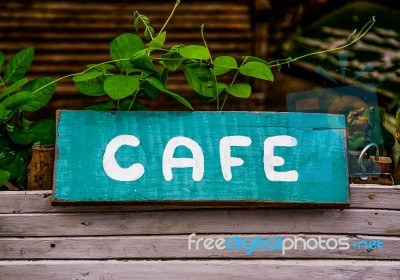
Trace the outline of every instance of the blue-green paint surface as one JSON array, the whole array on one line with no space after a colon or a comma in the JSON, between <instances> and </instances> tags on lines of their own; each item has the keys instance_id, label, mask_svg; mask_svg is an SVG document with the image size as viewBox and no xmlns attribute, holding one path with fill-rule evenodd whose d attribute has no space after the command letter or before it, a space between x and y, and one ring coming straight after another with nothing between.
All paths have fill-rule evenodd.
<instances>
[{"instance_id":1,"label":"blue-green paint surface","mask_svg":"<svg viewBox=\"0 0 400 280\"><path fill-rule=\"evenodd\" d=\"M344 118L338 115L291 113L229 112L127 112L60 111L58 119L57 148L54 195L56 200L65 201L174 201L263 201L297 203L348 203L348 178ZM165 181L162 171L162 157L166 143L174 136L183 136L191 138L199 144L204 155L205 167L203 179L195 183L192 178L192 168L173 168L173 181ZM106 146L114 137L125 134L133 135L140 139L140 147L123 146L114 154L120 167L127 167L134 163L144 164L145 172L140 179L130 182L117 181L108 177L103 168L102 160ZM297 182L271 182L265 176L263 162L263 144L266 137L288 135L296 138L298 143L296 147L275 147L274 155L284 158L285 164L274 169L279 172L297 170L299 177ZM249 136L253 143L247 147L232 147L231 156L241 158L244 162L243 166L232 167L232 181L226 181L222 176L219 152L219 142L222 137L235 135ZM174 157L192 157L192 153L185 146L176 148Z\"/></svg>"}]
</instances>

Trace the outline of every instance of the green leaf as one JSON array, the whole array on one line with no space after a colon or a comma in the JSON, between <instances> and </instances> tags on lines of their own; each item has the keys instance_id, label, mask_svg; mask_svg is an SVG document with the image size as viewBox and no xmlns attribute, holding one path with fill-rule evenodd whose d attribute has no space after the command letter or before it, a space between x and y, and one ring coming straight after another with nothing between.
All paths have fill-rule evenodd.
<instances>
[{"instance_id":1,"label":"green leaf","mask_svg":"<svg viewBox=\"0 0 400 280\"><path fill-rule=\"evenodd\" d=\"M104 111L110 111L115 110L116 107L113 101L105 101L107 102L102 102L94 104L91 105L85 108L85 110Z\"/></svg>"},{"instance_id":2,"label":"green leaf","mask_svg":"<svg viewBox=\"0 0 400 280\"><path fill-rule=\"evenodd\" d=\"M143 92L151 98L154 99L158 97L160 90L152 85L148 82L145 79L143 87ZM164 69L159 71L155 77L165 85L167 85L166 84L168 77L168 70L164 68Z\"/></svg>"},{"instance_id":3,"label":"green leaf","mask_svg":"<svg viewBox=\"0 0 400 280\"><path fill-rule=\"evenodd\" d=\"M255 78L271 81L275 80L274 79L273 75L270 68L265 64L261 62L256 61L252 61L246 63L239 68L239 72L243 75Z\"/></svg>"},{"instance_id":4,"label":"green leaf","mask_svg":"<svg viewBox=\"0 0 400 280\"><path fill-rule=\"evenodd\" d=\"M23 117L23 113L22 115L21 113L19 121L21 125L21 126L23 129L27 129L32 123L33 125L33 122Z\"/></svg>"},{"instance_id":5,"label":"green leaf","mask_svg":"<svg viewBox=\"0 0 400 280\"><path fill-rule=\"evenodd\" d=\"M180 103L189 109L193 111L194 111L194 108L192 106L189 101L188 101L183 97L175 93L171 92L167 92L169 95L175 99Z\"/></svg>"},{"instance_id":6,"label":"green leaf","mask_svg":"<svg viewBox=\"0 0 400 280\"><path fill-rule=\"evenodd\" d=\"M9 180L10 174L8 171L0 169L0 186L2 186Z\"/></svg>"},{"instance_id":7,"label":"green leaf","mask_svg":"<svg viewBox=\"0 0 400 280\"><path fill-rule=\"evenodd\" d=\"M123 72L128 73L134 70L129 61L129 59L139 51L145 48L144 44L142 40L139 36L131 33L127 33L120 35L113 40L110 45L110 56L115 62L118 68Z\"/></svg>"},{"instance_id":8,"label":"green leaf","mask_svg":"<svg viewBox=\"0 0 400 280\"><path fill-rule=\"evenodd\" d=\"M103 75L104 73L100 71L87 71L89 72L82 73L77 75L73 77L73 81L76 82L81 82L97 78L98 77Z\"/></svg>"},{"instance_id":9,"label":"green leaf","mask_svg":"<svg viewBox=\"0 0 400 280\"><path fill-rule=\"evenodd\" d=\"M154 28L150 26L150 21L148 17L142 14L141 14L137 11L135 11L134 14L134 27L137 33L138 31L139 33L140 23L141 21L145 27L144 34L144 38L147 40L151 40L155 33L154 30Z\"/></svg>"},{"instance_id":10,"label":"green leaf","mask_svg":"<svg viewBox=\"0 0 400 280\"><path fill-rule=\"evenodd\" d=\"M151 85L160 90L160 91L168 94L174 98L179 102L191 110L194 110L190 103L184 98L181 96L173 92L169 91L161 81L156 78L156 77L153 76L151 77L146 78L146 82L150 83Z\"/></svg>"},{"instance_id":11,"label":"green leaf","mask_svg":"<svg viewBox=\"0 0 400 280\"><path fill-rule=\"evenodd\" d=\"M0 74L1 74L3 67L5 59L5 55L1 52L0 53Z\"/></svg>"},{"instance_id":12,"label":"green leaf","mask_svg":"<svg viewBox=\"0 0 400 280\"><path fill-rule=\"evenodd\" d=\"M137 77L124 75L114 75L106 78L104 82L104 89L108 96L115 100L122 99L132 94L138 90L139 86L139 81Z\"/></svg>"},{"instance_id":13,"label":"green leaf","mask_svg":"<svg viewBox=\"0 0 400 280\"><path fill-rule=\"evenodd\" d=\"M75 82L75 85L78 91L86 95L91 96L102 96L106 95L105 91L104 90L104 84L105 76L101 75L94 78L79 82Z\"/></svg>"},{"instance_id":14,"label":"green leaf","mask_svg":"<svg viewBox=\"0 0 400 280\"><path fill-rule=\"evenodd\" d=\"M201 65L197 63L186 63L181 66L183 66L184 74L187 81L194 91L203 96L210 97L215 97L216 93L214 81L214 77L211 70L204 65Z\"/></svg>"},{"instance_id":15,"label":"green leaf","mask_svg":"<svg viewBox=\"0 0 400 280\"><path fill-rule=\"evenodd\" d=\"M150 72L158 72L158 70L152 62L147 49L146 49L136 52L129 61L132 64L133 68L142 71L146 71L150 70Z\"/></svg>"},{"instance_id":16,"label":"green leaf","mask_svg":"<svg viewBox=\"0 0 400 280\"><path fill-rule=\"evenodd\" d=\"M7 138L3 134L0 140L0 169L4 169L8 170L9 165L12 163L17 152L13 144L9 138Z\"/></svg>"},{"instance_id":17,"label":"green leaf","mask_svg":"<svg viewBox=\"0 0 400 280\"><path fill-rule=\"evenodd\" d=\"M24 130L17 126L15 126L13 130L9 132L9 136L13 142L19 145L29 145L33 144L46 145L50 145L55 143L55 121L47 119L42 119L34 123Z\"/></svg>"},{"instance_id":18,"label":"green leaf","mask_svg":"<svg viewBox=\"0 0 400 280\"><path fill-rule=\"evenodd\" d=\"M29 149L22 149L17 152L12 162L8 168L9 173L10 171L10 176L9 180L16 179L19 181L25 181L25 180L27 173L27 169L30 159L30 154L28 150Z\"/></svg>"},{"instance_id":19,"label":"green leaf","mask_svg":"<svg viewBox=\"0 0 400 280\"><path fill-rule=\"evenodd\" d=\"M228 88L228 86L224 83L219 82L217 83L218 95L222 93L224 90Z\"/></svg>"},{"instance_id":20,"label":"green leaf","mask_svg":"<svg viewBox=\"0 0 400 280\"><path fill-rule=\"evenodd\" d=\"M5 118L7 115L7 110L3 104L1 102L0 105L0 122L1 124L1 120Z\"/></svg>"},{"instance_id":21,"label":"green leaf","mask_svg":"<svg viewBox=\"0 0 400 280\"><path fill-rule=\"evenodd\" d=\"M237 69L238 67L236 60L233 57L229 56L222 56L215 58L213 62L214 68L214 74L217 75L222 75L228 72L233 69Z\"/></svg>"},{"instance_id":22,"label":"green leaf","mask_svg":"<svg viewBox=\"0 0 400 280\"><path fill-rule=\"evenodd\" d=\"M146 78L145 81L160 91L167 93L170 92L165 86L164 83L155 77L154 76L150 76Z\"/></svg>"},{"instance_id":23,"label":"green leaf","mask_svg":"<svg viewBox=\"0 0 400 280\"><path fill-rule=\"evenodd\" d=\"M182 63L185 59L179 53L175 51L171 51L162 55L162 60L160 61L160 65L161 64L170 70L174 71L177 70Z\"/></svg>"},{"instance_id":24,"label":"green leaf","mask_svg":"<svg viewBox=\"0 0 400 280\"><path fill-rule=\"evenodd\" d=\"M269 63L266 61L258 57L250 56L243 56L242 58L245 63L250 62L259 62L263 63L268 66L269 66Z\"/></svg>"},{"instance_id":25,"label":"green leaf","mask_svg":"<svg viewBox=\"0 0 400 280\"><path fill-rule=\"evenodd\" d=\"M102 96L106 94L104 90L104 72L103 72L95 70L94 71L90 71L74 76L73 80L75 83L76 88L82 93L89 96Z\"/></svg>"},{"instance_id":26,"label":"green leaf","mask_svg":"<svg viewBox=\"0 0 400 280\"><path fill-rule=\"evenodd\" d=\"M18 52L14 55L12 56L10 60L6 65L4 76L4 84L11 83L13 83L23 78L24 76L27 72L29 67L32 62L34 54L34 48L32 47L28 47Z\"/></svg>"},{"instance_id":27,"label":"green leaf","mask_svg":"<svg viewBox=\"0 0 400 280\"><path fill-rule=\"evenodd\" d=\"M3 102L4 107L8 110L16 110L20 109L25 105L35 100L35 96L32 92L26 91L21 91L4 99Z\"/></svg>"},{"instance_id":28,"label":"green leaf","mask_svg":"<svg viewBox=\"0 0 400 280\"><path fill-rule=\"evenodd\" d=\"M26 178L27 171L27 167L30 160L30 155L29 148L20 147L16 148L14 144L3 135L0 139L0 169L4 170L9 172L9 176L8 181L15 179L19 185L23 186Z\"/></svg>"},{"instance_id":29,"label":"green leaf","mask_svg":"<svg viewBox=\"0 0 400 280\"><path fill-rule=\"evenodd\" d=\"M44 107L49 102L53 95L55 91L56 87L56 83L53 77L40 77L34 80L33 80L23 87L23 91L31 92L33 96L32 100L20 107L21 110L29 112L34 112Z\"/></svg>"},{"instance_id":30,"label":"green leaf","mask_svg":"<svg viewBox=\"0 0 400 280\"><path fill-rule=\"evenodd\" d=\"M153 39L148 45L151 49L157 49L155 50L161 49L164 45L166 38L166 31L163 31L163 32Z\"/></svg>"},{"instance_id":31,"label":"green leaf","mask_svg":"<svg viewBox=\"0 0 400 280\"><path fill-rule=\"evenodd\" d=\"M210 57L211 56L209 51L208 48L205 47L200 45L187 45L189 46L185 46L179 50L179 54L183 57L189 59L208 60Z\"/></svg>"},{"instance_id":32,"label":"green leaf","mask_svg":"<svg viewBox=\"0 0 400 280\"><path fill-rule=\"evenodd\" d=\"M56 131L56 124L54 120L50 119L41 119L29 126L28 130L29 132L33 132L36 136L36 138L34 144L41 145L51 145L55 143Z\"/></svg>"},{"instance_id":33,"label":"green leaf","mask_svg":"<svg viewBox=\"0 0 400 280\"><path fill-rule=\"evenodd\" d=\"M233 96L241 98L249 98L251 94L251 90L252 90L250 85L241 83L237 83L226 89L227 92Z\"/></svg>"},{"instance_id":34,"label":"green leaf","mask_svg":"<svg viewBox=\"0 0 400 280\"><path fill-rule=\"evenodd\" d=\"M24 85L28 82L28 79L26 78L22 78L11 85L5 90L1 93L0 94L0 100L12 93L16 91L16 90Z\"/></svg>"}]
</instances>

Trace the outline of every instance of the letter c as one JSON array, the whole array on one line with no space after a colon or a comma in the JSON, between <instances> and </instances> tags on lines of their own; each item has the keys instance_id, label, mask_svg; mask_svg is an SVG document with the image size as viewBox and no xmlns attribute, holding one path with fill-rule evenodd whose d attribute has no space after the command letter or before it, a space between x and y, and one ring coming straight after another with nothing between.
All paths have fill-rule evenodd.
<instances>
[{"instance_id":1,"label":"letter c","mask_svg":"<svg viewBox=\"0 0 400 280\"><path fill-rule=\"evenodd\" d=\"M135 163L127 168L122 168L116 160L115 155L117 151L121 146L126 145L136 147L140 145L140 140L136 137L132 135L119 135L111 140L106 147L103 157L103 168L106 174L112 179L119 181L126 181L126 182L138 180L144 173L144 166L139 163Z\"/></svg>"}]
</instances>

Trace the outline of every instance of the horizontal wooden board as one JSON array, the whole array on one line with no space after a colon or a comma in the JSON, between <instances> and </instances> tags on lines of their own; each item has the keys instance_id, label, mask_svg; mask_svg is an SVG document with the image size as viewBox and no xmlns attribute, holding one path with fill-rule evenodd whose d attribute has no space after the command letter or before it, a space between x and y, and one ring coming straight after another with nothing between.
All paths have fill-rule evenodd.
<instances>
[{"instance_id":1,"label":"horizontal wooden board","mask_svg":"<svg viewBox=\"0 0 400 280\"><path fill-rule=\"evenodd\" d=\"M79 212L83 213L90 212L127 212L137 210L137 207L130 205L102 205L92 206L88 205L80 206L73 205L55 206L51 205L52 197L52 191L6 191L0 193L0 214L35 213L58 213ZM400 198L400 186L359 185L350 185L350 209L388 209L398 210ZM148 210L155 210L160 209L156 204L153 208L149 207Z\"/></svg>"},{"instance_id":2,"label":"horizontal wooden board","mask_svg":"<svg viewBox=\"0 0 400 280\"><path fill-rule=\"evenodd\" d=\"M247 112L126 112L58 111L54 194L55 202L125 202L145 204L192 205L230 205L251 206L264 204L313 204L344 205L348 203L348 175L344 117L339 115L290 113Z\"/></svg>"},{"instance_id":3,"label":"horizontal wooden board","mask_svg":"<svg viewBox=\"0 0 400 280\"><path fill-rule=\"evenodd\" d=\"M305 249L303 241L298 241L298 249L276 250L268 250L268 248L258 248L253 251L243 249L239 250L230 250L226 248L222 250L205 248L200 241L196 249L196 243L192 243L189 250L188 239L189 235L157 235L135 236L91 237L60 237L20 238L0 238L0 260L28 260L61 259L69 260L80 259L201 259L241 259L245 258L256 259L353 259L400 260L400 251L398 247L400 237L365 236L329 235L281 235L277 234L260 235L264 240L281 236L282 240L286 238L304 240L313 246L311 239L329 241L330 248L326 249L325 242L321 243L323 248ZM234 235L211 235L197 234L192 241L209 238L215 240L221 238L225 239L234 238ZM340 245L336 246L333 240L343 239L344 243L351 244L362 241L359 247L351 247L346 250L339 250ZM374 250L365 247L365 242L378 241L382 241L381 251L378 247ZM238 237L255 239L259 235L247 235L237 234Z\"/></svg>"},{"instance_id":4,"label":"horizontal wooden board","mask_svg":"<svg viewBox=\"0 0 400 280\"><path fill-rule=\"evenodd\" d=\"M188 210L132 212L82 213L26 214L0 214L0 236L6 237L27 236L95 236L166 234L217 233L234 234L238 233L247 234L265 234L278 232L282 233L347 234L353 234L392 236L400 236L400 211L390 210L379 210L347 209L343 210L329 209L311 209L295 210L291 209L259 210L250 210L239 209L235 210Z\"/></svg>"},{"instance_id":5,"label":"horizontal wooden board","mask_svg":"<svg viewBox=\"0 0 400 280\"><path fill-rule=\"evenodd\" d=\"M334 280L355 279L372 280L376 279L395 280L400 279L400 261L355 261L289 260L234 260L224 261L218 260L196 261L116 261L56 261L6 261L0 262L0 270L4 279L11 280L30 279L34 280L73 279L117 280L146 279L211 279L258 279L266 280L283 279L287 280L310 279L325 279Z\"/></svg>"}]
</instances>

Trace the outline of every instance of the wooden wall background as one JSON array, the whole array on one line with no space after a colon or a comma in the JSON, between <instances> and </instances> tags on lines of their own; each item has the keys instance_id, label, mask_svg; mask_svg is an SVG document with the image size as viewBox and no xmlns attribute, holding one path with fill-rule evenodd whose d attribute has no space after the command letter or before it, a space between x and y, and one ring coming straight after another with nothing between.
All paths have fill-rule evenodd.
<instances>
[{"instance_id":1,"label":"wooden wall background","mask_svg":"<svg viewBox=\"0 0 400 280\"><path fill-rule=\"evenodd\" d=\"M56 78L83 70L87 64L109 60L108 47L111 40L121 33L132 32L133 11L138 10L150 17L156 29L160 28L174 4L174 0L168 1L155 0L149 1L140 0L136 1L124 0L111 1L103 0L80 1L76 0L28 0L0 1L0 51L10 55L27 46L35 46L36 54L29 76L48 75ZM200 26L204 23L206 27L206 36L214 56L226 54L238 57L253 54L269 60L283 58L279 53L279 46L297 31L346 3L360 1L354 0L323 1L319 0L256 0L246 1L234 0L228 1L196 0L184 0L168 28L169 34L168 44L183 43L202 43L200 35ZM280 73L275 69L275 83L255 83L255 92L249 100L237 100L229 103L225 110L253 110L286 111L285 94L289 92L317 89L323 87L312 80L313 76L307 71L294 69ZM82 109L94 100L77 93L70 79L59 83L55 97L46 109L40 113L44 116L54 116L55 109ZM147 104L151 110L186 110L169 96ZM171 76L169 85L172 90L178 91L189 97L192 93L179 73ZM395 2L387 0L367 0L391 7L396 7ZM194 104L196 110L215 110L211 107L198 102Z\"/></svg>"},{"instance_id":2,"label":"wooden wall background","mask_svg":"<svg viewBox=\"0 0 400 280\"><path fill-rule=\"evenodd\" d=\"M350 185L350 209L225 209L138 211L129 206L51 206L51 191L5 192L0 193L0 279L14 280L87 279L105 280L136 279L276 279L328 279L379 280L400 279L400 186ZM214 250L188 250L188 236L195 232L198 237L254 237L261 234L263 238L281 236L310 238L320 236L325 239L347 237L353 242L362 239L369 240L378 239L384 242L382 250L306 250L289 250L284 257L277 251L256 251L247 256L244 251Z\"/></svg>"},{"instance_id":3,"label":"wooden wall background","mask_svg":"<svg viewBox=\"0 0 400 280\"><path fill-rule=\"evenodd\" d=\"M87 64L101 62L110 60L108 47L113 38L125 32L133 32L133 11L138 10L149 17L155 29L159 30L169 14L175 1L63 1L46 0L42 1L0 1L0 50L9 55L27 46L35 46L35 57L29 73L32 77L43 75L58 77L84 70ZM266 57L266 30L255 27L252 17L256 10L259 17L269 7L267 1L235 1L183 1L167 29L168 34L167 45L201 43L200 27L204 22L207 41L214 56L228 54L239 58L243 55L257 54ZM94 100L77 93L70 78L59 83L55 97L46 111L53 111L58 108L73 109L81 109ZM251 109L262 110L265 106L265 94L259 90L250 100L233 104L229 109ZM169 89L188 95L192 94L183 78L182 73L170 76ZM168 97L149 104L151 109L186 110L174 100ZM215 109L199 104L195 104L197 110ZM256 32L258 41L254 40Z\"/></svg>"}]
</instances>

